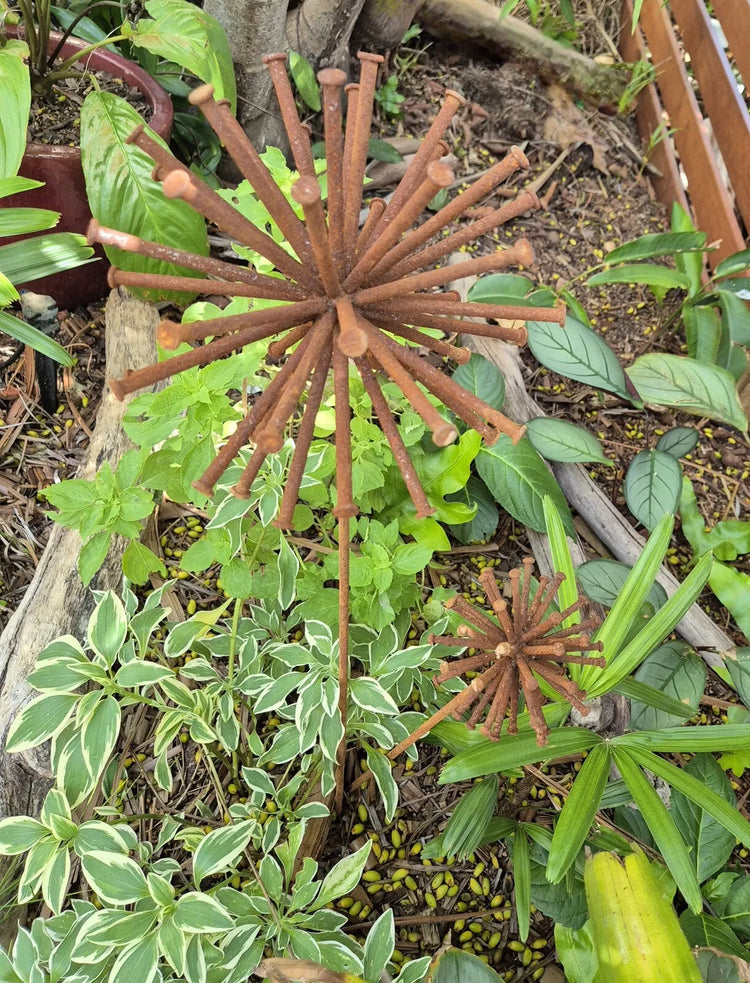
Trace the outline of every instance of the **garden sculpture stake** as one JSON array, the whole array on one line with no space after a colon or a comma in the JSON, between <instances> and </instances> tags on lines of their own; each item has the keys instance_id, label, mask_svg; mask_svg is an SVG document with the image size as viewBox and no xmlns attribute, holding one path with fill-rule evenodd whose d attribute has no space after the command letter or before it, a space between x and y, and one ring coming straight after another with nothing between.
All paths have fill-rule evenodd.
<instances>
[{"instance_id":1,"label":"garden sculpture stake","mask_svg":"<svg viewBox=\"0 0 750 983\"><path fill-rule=\"evenodd\" d=\"M155 161L153 175L167 196L185 200L230 237L267 258L284 278L275 278L230 263L193 254L92 223L88 240L172 263L200 275L184 277L110 270L110 284L275 300L279 307L184 324L163 320L157 332L160 345L171 350L183 342L211 342L110 382L118 398L192 367L226 357L251 342L277 336L267 349L271 359L287 358L277 375L257 399L194 487L207 496L242 447L251 441L255 447L232 493L246 499L265 457L281 449L287 426L306 388L307 396L276 524L289 529L328 375L332 366L335 404L336 505L333 511L339 522L339 581L340 707L345 725L348 694L348 568L351 518L358 513L353 499L348 366L353 361L394 455L419 518L433 513L377 380L380 371L393 380L428 427L437 446L447 446L459 432L428 400L420 385L438 397L443 405L491 444L505 433L516 443L524 429L455 383L402 342L408 342L464 363L470 351L425 333L422 329L487 336L524 344L526 328L464 321L463 317L564 322L564 310L460 302L456 294L433 292L452 279L532 264L534 255L527 240L451 267L434 269L436 262L540 203L530 190L434 242L435 238L518 169L529 165L518 147L416 229L408 231L435 195L452 184L455 174L441 159L447 149L441 138L464 99L447 89L442 106L389 202L374 198L361 231L359 219L376 80L382 56L360 52L360 83L346 86L348 112L342 133L342 98L346 76L335 68L317 74L322 87L328 196L326 216L312 155L309 130L299 119L282 53L265 56L299 176L291 193L305 221L283 195L224 100L215 101L211 85L197 87L189 100L200 109L294 251L292 255L242 215L139 126L128 138Z\"/></svg>"}]
</instances>

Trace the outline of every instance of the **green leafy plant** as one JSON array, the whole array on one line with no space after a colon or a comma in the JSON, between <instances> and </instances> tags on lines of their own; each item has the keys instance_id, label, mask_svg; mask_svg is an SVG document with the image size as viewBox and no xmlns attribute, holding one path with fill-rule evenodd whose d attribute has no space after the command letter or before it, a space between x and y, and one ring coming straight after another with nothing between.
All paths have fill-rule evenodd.
<instances>
[{"instance_id":1,"label":"green leafy plant","mask_svg":"<svg viewBox=\"0 0 750 983\"><path fill-rule=\"evenodd\" d=\"M602 801L611 765L615 764L655 843L692 912L700 911L702 901L694 861L677 826L644 774L643 768L665 781L743 842L750 838L750 825L720 796L691 775L659 756L659 752L726 750L747 740L744 727L723 727L717 732L698 728L668 727L626 734L606 740L594 733L575 727L558 726L565 708L552 702L544 711L549 722L558 721L544 750L538 749L532 729L521 727L517 736L505 735L498 745L475 737L442 771L441 783L507 772L537 761L547 762L565 754L587 751L588 756L571 789L558 820L550 844L545 876L552 884L559 883L575 863ZM658 524L595 638L603 643L606 668L571 667L571 672L591 700L614 689L637 696L644 704L685 717L694 713L678 701L642 681L634 688L630 676L677 623L707 581L714 559L707 553L676 592L628 641L632 620L638 616L666 550L672 530L672 516L665 516ZM547 507L553 553L565 567L571 564L561 524L552 507ZM434 730L439 739L444 724ZM576 585L569 584L572 595Z\"/></svg>"},{"instance_id":2,"label":"green leafy plant","mask_svg":"<svg viewBox=\"0 0 750 983\"><path fill-rule=\"evenodd\" d=\"M69 233L53 233L0 247L0 329L11 337L62 364L71 365L73 360L57 342L2 309L20 300L16 284L21 284L90 262L93 252L82 236ZM31 97L29 74L23 61L28 49L22 41L11 41L0 49L0 100L4 107L0 135L0 199L43 186L40 182L18 176L26 142L26 132ZM57 212L30 207L3 207L0 211L0 237L35 233L54 227L60 217Z\"/></svg>"}]
</instances>

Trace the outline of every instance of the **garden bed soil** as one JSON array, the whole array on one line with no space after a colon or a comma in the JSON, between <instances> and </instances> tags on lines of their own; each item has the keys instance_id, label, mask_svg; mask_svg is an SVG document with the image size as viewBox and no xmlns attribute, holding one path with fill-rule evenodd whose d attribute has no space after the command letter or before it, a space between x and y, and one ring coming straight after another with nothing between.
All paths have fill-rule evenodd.
<instances>
[{"instance_id":1,"label":"garden bed soil","mask_svg":"<svg viewBox=\"0 0 750 983\"><path fill-rule=\"evenodd\" d=\"M667 227L662 206L653 199L632 120L582 111L574 114L563 98L509 65L500 66L434 43L413 64L398 86L405 98L401 120L380 119L379 136L420 135L428 128L445 87L461 89L470 101L449 134L461 178L469 178L519 143L530 158L531 169L515 186L546 176L538 191L545 207L499 232L500 241L526 235L535 249L534 279L550 286L572 283L575 294L625 365L646 351L684 352L682 335L663 328L675 306L672 297L658 305L645 288L621 286L589 289L581 285L582 276L615 246ZM416 767L396 766L402 804L394 824L386 829L374 789L363 789L332 828L323 860L331 863L369 838L377 841L381 856L370 860L382 873L383 891L367 892L363 884L354 891L350 930L360 937L382 909L394 908L399 950L405 959L436 951L445 940L481 953L508 980L527 980L543 966L545 983L563 980L555 961L551 920L534 911L528 946L508 945L518 939L512 903L512 871L504 845L482 848L470 862L451 864L421 861L416 845L440 832L464 788L437 786L442 752L423 744ZM36 493L57 478L72 476L83 454L103 387L102 310L94 306L64 315L58 337L78 360L73 369L63 371L59 412L48 417L29 399L22 369L6 370L0 382L0 538L4 544L0 556L0 628L30 581L50 527ZM750 501L750 447L745 436L707 421L666 410L635 411L626 403L556 376L523 355L528 389L545 412L586 426L598 436L615 467L591 467L593 477L626 515L621 486L630 459L673 425L696 427L700 444L684 463L707 521L746 515ZM440 555L432 576L473 593L479 567L488 563L505 572L530 552L524 529L505 515L492 542ZM506 814L548 825L581 762L572 759L506 782L500 793ZM211 786L191 744L185 744L173 761L180 798L169 807L190 811L199 800L211 808ZM147 776L148 732L141 720L128 729L133 810L145 814L152 805ZM168 503L160 511L154 542L164 535L170 551L186 548L185 509ZM214 606L219 599L211 582L186 579L175 584L175 599L182 605ZM710 672L703 722L718 725L733 694ZM683 575L691 555L677 532L668 561ZM723 609L707 594L702 601L724 628L742 641ZM426 900L449 875L458 890L433 905ZM730 775L746 812L750 780ZM394 871L406 867L417 886L413 891L393 880ZM601 555L601 545L592 540L587 545L591 555ZM733 863L746 867L747 858L736 852ZM479 248L488 251L496 243L489 237Z\"/></svg>"}]
</instances>

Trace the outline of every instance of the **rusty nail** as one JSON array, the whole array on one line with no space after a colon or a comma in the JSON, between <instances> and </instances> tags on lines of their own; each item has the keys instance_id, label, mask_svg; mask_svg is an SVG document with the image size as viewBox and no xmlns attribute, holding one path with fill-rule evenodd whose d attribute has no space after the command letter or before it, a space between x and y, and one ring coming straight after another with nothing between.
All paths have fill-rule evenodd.
<instances>
[{"instance_id":1,"label":"rusty nail","mask_svg":"<svg viewBox=\"0 0 750 983\"><path fill-rule=\"evenodd\" d=\"M392 222L378 234L378 229L382 228L382 220L375 228L374 237L370 239L370 245L345 280L344 287L348 290L354 290L362 284L375 265L386 253L405 230L409 228L440 189L448 187L453 180L454 172L450 166L439 161L432 161L428 164L426 177Z\"/></svg>"},{"instance_id":2,"label":"rusty nail","mask_svg":"<svg viewBox=\"0 0 750 983\"><path fill-rule=\"evenodd\" d=\"M276 94L284 125L290 141L290 145L297 169L302 176L315 177L315 169L311 150L309 134L303 127L298 114L294 96L287 74L286 67L286 53L275 53L264 56L262 60L268 68Z\"/></svg>"},{"instance_id":3,"label":"rusty nail","mask_svg":"<svg viewBox=\"0 0 750 983\"><path fill-rule=\"evenodd\" d=\"M378 329L363 319L361 322L367 332L369 350L377 361L398 386L432 433L433 442L438 446L447 446L457 438L458 433L454 425L446 421L418 388L409 373L397 358L392 354L386 341Z\"/></svg>"},{"instance_id":4,"label":"rusty nail","mask_svg":"<svg viewBox=\"0 0 750 983\"><path fill-rule=\"evenodd\" d=\"M361 51L356 55L360 61L360 74L355 123L351 141L350 156L344 158L344 198L345 202L343 235L344 247L353 252L356 245L359 215L372 116L372 108L379 67L383 60L383 56Z\"/></svg>"},{"instance_id":5,"label":"rusty nail","mask_svg":"<svg viewBox=\"0 0 750 983\"><path fill-rule=\"evenodd\" d=\"M335 344L332 352L334 386L336 485L336 505L333 509L333 513L337 518L346 520L357 515L358 509L353 501L349 385L349 360Z\"/></svg>"},{"instance_id":6,"label":"rusty nail","mask_svg":"<svg viewBox=\"0 0 750 983\"><path fill-rule=\"evenodd\" d=\"M268 455L267 453L258 446L255 447L248 462L236 484L229 489L232 495L239 499L246 500L250 498L250 489L259 472L260 468Z\"/></svg>"},{"instance_id":7,"label":"rusty nail","mask_svg":"<svg viewBox=\"0 0 750 983\"><path fill-rule=\"evenodd\" d=\"M326 293L331 297L334 297L341 291L331 252L327 225L321 198L320 186L316 177L301 176L293 185L291 193L294 200L302 206L314 253L318 271Z\"/></svg>"},{"instance_id":8,"label":"rusty nail","mask_svg":"<svg viewBox=\"0 0 750 983\"><path fill-rule=\"evenodd\" d=\"M484 235L501 225L517 217L530 209L540 208L540 201L534 192L524 191L518 198L506 203L483 218L467 225L424 250L413 254L391 267L388 273L389 278L396 279L422 267L433 265L449 253L458 251L474 239Z\"/></svg>"},{"instance_id":9,"label":"rusty nail","mask_svg":"<svg viewBox=\"0 0 750 983\"><path fill-rule=\"evenodd\" d=\"M368 349L368 336L359 323L354 307L347 296L337 298L334 302L340 327L336 343L338 348L341 352L350 357L362 356Z\"/></svg>"},{"instance_id":10,"label":"rusty nail","mask_svg":"<svg viewBox=\"0 0 750 983\"><path fill-rule=\"evenodd\" d=\"M227 100L214 100L214 88L210 85L202 85L191 92L187 100L193 105L199 107L204 116L221 140L242 174L252 186L255 193L264 204L295 251L299 259L310 264L312 260L311 247L305 227L296 215L231 111Z\"/></svg>"},{"instance_id":11,"label":"rusty nail","mask_svg":"<svg viewBox=\"0 0 750 983\"><path fill-rule=\"evenodd\" d=\"M324 117L324 131L326 151L326 166L328 198L329 235L331 239L334 260L339 276L343 276L345 259L343 232L344 210L344 179L342 95L343 88L346 83L346 74L339 69L327 68L318 72L317 77L322 89L322 102Z\"/></svg>"},{"instance_id":12,"label":"rusty nail","mask_svg":"<svg viewBox=\"0 0 750 983\"><path fill-rule=\"evenodd\" d=\"M386 200L379 198L373 198L369 204L368 214L358 238L355 252L359 256L365 251L376 226L386 207Z\"/></svg>"},{"instance_id":13,"label":"rusty nail","mask_svg":"<svg viewBox=\"0 0 750 983\"><path fill-rule=\"evenodd\" d=\"M422 519L437 511L429 503L407 450L400 435L395 419L369 365L365 359L357 358L355 362L382 429L385 434L397 465L416 510L416 519Z\"/></svg>"},{"instance_id":14,"label":"rusty nail","mask_svg":"<svg viewBox=\"0 0 750 983\"><path fill-rule=\"evenodd\" d=\"M465 214L468 209L483 199L511 174L520 167L528 167L528 159L518 147L512 147L508 155L494 166L468 188L459 194L425 222L406 236L379 264L373 272L376 277L381 275L412 254L422 245L460 216ZM538 197L531 192L526 191L520 196L531 202L527 207L539 207ZM507 221L516 216L510 216L498 222Z\"/></svg>"},{"instance_id":15,"label":"rusty nail","mask_svg":"<svg viewBox=\"0 0 750 983\"><path fill-rule=\"evenodd\" d=\"M398 318L391 321L386 318L376 318L372 316L371 320L384 330L413 342L418 345L439 355L453 359L459 364L466 364L471 356L471 351L465 347L459 347L444 340L433 338L404 324Z\"/></svg>"},{"instance_id":16,"label":"rusty nail","mask_svg":"<svg viewBox=\"0 0 750 983\"><path fill-rule=\"evenodd\" d=\"M298 432L294 452L286 479L279 512L273 524L280 528L292 528L294 510L296 506L307 459L314 433L316 418L322 400L332 355L330 341L323 348L313 370L313 377Z\"/></svg>"}]
</instances>

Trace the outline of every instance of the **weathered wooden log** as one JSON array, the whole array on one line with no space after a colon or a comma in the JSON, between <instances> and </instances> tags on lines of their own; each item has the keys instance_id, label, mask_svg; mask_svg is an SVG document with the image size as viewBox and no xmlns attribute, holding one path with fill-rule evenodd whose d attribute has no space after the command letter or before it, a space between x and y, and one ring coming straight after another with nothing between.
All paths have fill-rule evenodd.
<instances>
[{"instance_id":1,"label":"weathered wooden log","mask_svg":"<svg viewBox=\"0 0 750 983\"><path fill-rule=\"evenodd\" d=\"M590 58L555 41L530 25L512 16L500 17L500 8L484 0L426 0L419 13L420 22L433 35L448 40L472 44L503 60L510 60L528 68L530 73L549 83L554 82L591 104L602 108L615 109L627 84L630 73L622 67L602 65Z\"/></svg>"},{"instance_id":2,"label":"weathered wooden log","mask_svg":"<svg viewBox=\"0 0 750 983\"><path fill-rule=\"evenodd\" d=\"M83 587L77 572L77 562L82 542L77 532L54 525L31 584L0 638L0 818L16 815L37 816L51 783L48 748L44 746L20 754L9 754L4 750L8 731L17 714L36 694L26 681L40 651L53 639L63 634L84 638L88 620L94 606L91 590ZM120 289L112 291L106 306L106 375L119 377L128 369L149 364L155 357L155 333L159 316L154 306L136 299ZM113 468L131 445L120 426L128 402L118 402L107 388L97 414L95 428L85 460L77 476L90 479L108 462ZM91 587L99 589L120 588L122 581L121 559L127 542L117 537ZM0 880L2 875L4 858L0 858Z\"/></svg>"},{"instance_id":3,"label":"weathered wooden log","mask_svg":"<svg viewBox=\"0 0 750 983\"><path fill-rule=\"evenodd\" d=\"M550 467L571 506L579 513L589 527L609 550L614 558L631 565L635 563L646 543L609 500L581 465L550 462ZM521 359L517 348L505 342L495 339L466 336L462 342L493 363L504 376L506 385L504 412L518 424L546 415L528 394L523 380ZM736 647L733 641L698 605L694 603L675 629L690 645L694 646L709 666L723 666L723 656L733 653ZM549 550L546 537L528 531L536 560L543 572L550 573ZM666 567L662 567L656 578L671 597L680 584ZM464 279L446 284L446 289L458 290L464 297L472 282ZM574 564L578 565L584 557L579 545L571 543ZM461 262L464 257L460 254L451 258L451 262Z\"/></svg>"}]
</instances>

